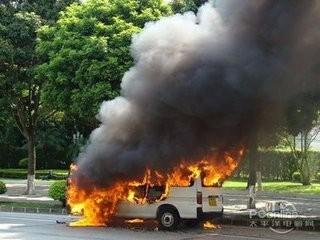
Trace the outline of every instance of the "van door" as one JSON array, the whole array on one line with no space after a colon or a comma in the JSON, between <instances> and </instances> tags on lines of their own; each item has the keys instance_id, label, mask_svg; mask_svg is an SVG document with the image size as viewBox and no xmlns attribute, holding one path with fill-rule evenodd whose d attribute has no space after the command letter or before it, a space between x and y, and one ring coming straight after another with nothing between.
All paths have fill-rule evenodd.
<instances>
[{"instance_id":1,"label":"van door","mask_svg":"<svg viewBox=\"0 0 320 240\"><path fill-rule=\"evenodd\" d=\"M203 196L202 206L203 212L220 212L223 210L222 197L219 193L219 189L218 188L210 187L202 187L202 198Z\"/></svg>"},{"instance_id":2,"label":"van door","mask_svg":"<svg viewBox=\"0 0 320 240\"><path fill-rule=\"evenodd\" d=\"M197 182L198 192L199 190L202 194L202 211L205 212L221 212L223 209L223 201L222 196L220 193L219 188L215 187L207 187L203 186L201 180L197 178Z\"/></svg>"},{"instance_id":3,"label":"van door","mask_svg":"<svg viewBox=\"0 0 320 240\"><path fill-rule=\"evenodd\" d=\"M157 209L159 204L157 201L162 195L164 193L165 187L161 186L157 186L153 187L144 185L146 186L139 186L134 189L135 191L135 195L138 199L142 199L147 196L146 202L143 204L139 203L139 201L134 202L126 201L121 201L118 206L117 214L115 214L119 217L132 218L155 218L156 216Z\"/></svg>"}]
</instances>

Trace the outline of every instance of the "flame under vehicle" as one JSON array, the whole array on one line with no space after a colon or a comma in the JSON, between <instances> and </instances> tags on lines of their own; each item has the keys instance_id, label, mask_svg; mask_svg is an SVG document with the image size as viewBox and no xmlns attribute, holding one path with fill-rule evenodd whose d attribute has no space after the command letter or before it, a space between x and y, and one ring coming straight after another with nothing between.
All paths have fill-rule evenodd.
<instances>
[{"instance_id":1,"label":"flame under vehicle","mask_svg":"<svg viewBox=\"0 0 320 240\"><path fill-rule=\"evenodd\" d=\"M179 187L172 186L165 198L162 198L165 187L163 186L139 186L135 188L135 196L130 201L126 200L121 200L118 206L116 216L123 218L132 218L157 219L162 229L169 230L173 230L179 225L182 220L189 224L196 224L199 220L211 219L217 217L221 217L223 214L223 197L219 193L219 187L207 187L203 185L200 178L197 178L192 180L189 186ZM141 199L146 199L146 202L141 203Z\"/></svg>"}]
</instances>

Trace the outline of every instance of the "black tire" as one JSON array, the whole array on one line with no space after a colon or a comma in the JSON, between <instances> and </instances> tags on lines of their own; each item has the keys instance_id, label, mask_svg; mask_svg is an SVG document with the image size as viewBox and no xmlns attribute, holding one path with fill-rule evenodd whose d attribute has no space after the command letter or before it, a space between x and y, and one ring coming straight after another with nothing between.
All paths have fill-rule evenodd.
<instances>
[{"instance_id":1,"label":"black tire","mask_svg":"<svg viewBox=\"0 0 320 240\"><path fill-rule=\"evenodd\" d=\"M184 225L189 228L194 228L199 226L200 222L198 219L186 219L188 220L184 220Z\"/></svg>"},{"instance_id":2,"label":"black tire","mask_svg":"<svg viewBox=\"0 0 320 240\"><path fill-rule=\"evenodd\" d=\"M180 222L180 218L178 213L175 209L171 208L162 208L164 209L160 209L158 215L157 219L159 223L160 227L160 229L170 231L175 230L178 226Z\"/></svg>"}]
</instances>

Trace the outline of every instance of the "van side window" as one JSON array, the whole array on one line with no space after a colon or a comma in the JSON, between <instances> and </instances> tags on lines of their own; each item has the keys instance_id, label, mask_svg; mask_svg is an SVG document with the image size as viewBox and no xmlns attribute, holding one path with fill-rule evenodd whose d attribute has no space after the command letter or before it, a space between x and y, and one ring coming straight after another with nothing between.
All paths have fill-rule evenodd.
<instances>
[{"instance_id":1,"label":"van side window","mask_svg":"<svg viewBox=\"0 0 320 240\"><path fill-rule=\"evenodd\" d=\"M222 183L220 182L218 182L214 184L209 186L210 185L206 185L205 186L204 181L202 178L201 183L202 187L213 187L218 188L222 187Z\"/></svg>"},{"instance_id":2,"label":"van side window","mask_svg":"<svg viewBox=\"0 0 320 240\"><path fill-rule=\"evenodd\" d=\"M195 180L192 178L191 178L188 184L182 185L171 185L171 187L190 187L194 186Z\"/></svg>"},{"instance_id":3,"label":"van side window","mask_svg":"<svg viewBox=\"0 0 320 240\"><path fill-rule=\"evenodd\" d=\"M148 202L150 203L155 202L155 201L160 199L161 197L165 192L165 186L150 186L149 189L147 197Z\"/></svg>"}]
</instances>

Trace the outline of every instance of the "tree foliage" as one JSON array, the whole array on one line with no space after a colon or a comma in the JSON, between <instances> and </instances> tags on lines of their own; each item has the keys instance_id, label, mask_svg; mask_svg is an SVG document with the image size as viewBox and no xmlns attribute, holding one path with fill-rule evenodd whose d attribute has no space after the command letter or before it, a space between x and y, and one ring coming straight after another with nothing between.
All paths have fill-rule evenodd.
<instances>
[{"instance_id":1,"label":"tree foliage","mask_svg":"<svg viewBox=\"0 0 320 240\"><path fill-rule=\"evenodd\" d=\"M81 4L74 4L63 13L56 25L43 27L39 33L40 41L37 50L45 62L37 69L39 78L47 80L45 95L46 101L55 108L82 119L92 119L95 115L101 102L115 97L119 92L120 81L123 75L132 65L132 59L130 55L130 49L131 39L134 34L140 31L146 22L157 20L162 16L170 13L170 8L160 0L88 0Z\"/></svg>"},{"instance_id":2,"label":"tree foliage","mask_svg":"<svg viewBox=\"0 0 320 240\"><path fill-rule=\"evenodd\" d=\"M320 102L318 94L309 92L307 92L296 97L291 101L287 111L287 121L288 131L291 135L296 136L301 133L305 131L309 131L317 125L317 121L319 117Z\"/></svg>"},{"instance_id":3,"label":"tree foliage","mask_svg":"<svg viewBox=\"0 0 320 240\"><path fill-rule=\"evenodd\" d=\"M316 139L320 132L320 101L318 93L306 92L298 96L297 96L291 101L287 111L287 127L284 138L285 138L286 145L290 147L293 156L298 163L298 169L301 175L301 180L304 185L309 185L311 182L312 172L311 165L311 160L309 155L312 142Z\"/></svg>"},{"instance_id":4,"label":"tree foliage","mask_svg":"<svg viewBox=\"0 0 320 240\"><path fill-rule=\"evenodd\" d=\"M182 13L186 12L191 11L196 13L199 7L206 2L208 1L206 0L172 0L170 4L173 12L176 13Z\"/></svg>"},{"instance_id":5,"label":"tree foliage","mask_svg":"<svg viewBox=\"0 0 320 240\"><path fill-rule=\"evenodd\" d=\"M41 95L44 79L35 77L35 68L40 62L35 50L37 39L37 32L42 25L54 21L60 11L70 0L65 1L55 0L46 1L42 0L29 0L7 1L1 1L0 8L0 100L0 104L7 106L7 111L11 112L18 128L27 141L29 162L28 165L28 182L27 193L32 193L34 190L34 180L36 161L35 147L37 122L40 115L41 101Z\"/></svg>"}]
</instances>

